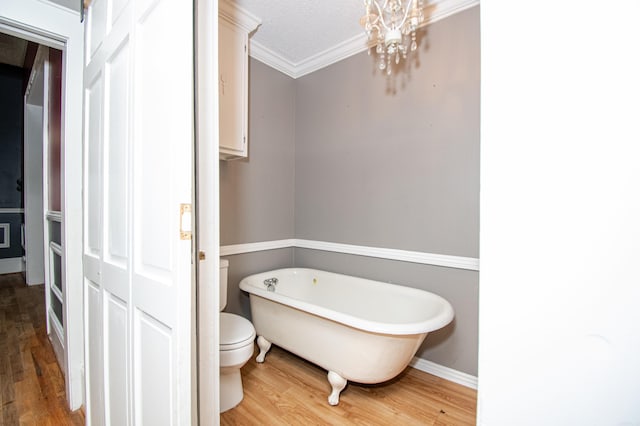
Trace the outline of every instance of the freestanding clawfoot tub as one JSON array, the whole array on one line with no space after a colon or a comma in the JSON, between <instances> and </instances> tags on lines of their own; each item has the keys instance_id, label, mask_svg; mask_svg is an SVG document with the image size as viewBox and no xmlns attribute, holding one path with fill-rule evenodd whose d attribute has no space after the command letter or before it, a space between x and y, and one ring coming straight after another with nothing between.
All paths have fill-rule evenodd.
<instances>
[{"instance_id":1,"label":"freestanding clawfoot tub","mask_svg":"<svg viewBox=\"0 0 640 426\"><path fill-rule=\"evenodd\" d=\"M394 377L404 370L429 332L444 327L453 319L454 311L446 300L432 293L412 288L311 269L292 268L266 272L243 278L239 287L250 294L252 321L256 329L260 351L256 361L261 363L273 343L327 370L332 390L328 399L330 405L338 405L340 393L348 381L371 384L384 382Z\"/></svg>"}]
</instances>

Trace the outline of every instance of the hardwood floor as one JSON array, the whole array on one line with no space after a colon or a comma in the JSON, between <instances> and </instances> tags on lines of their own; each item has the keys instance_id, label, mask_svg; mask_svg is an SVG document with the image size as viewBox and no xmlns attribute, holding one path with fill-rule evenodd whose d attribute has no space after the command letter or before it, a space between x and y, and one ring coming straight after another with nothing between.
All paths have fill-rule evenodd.
<instances>
[{"instance_id":1,"label":"hardwood floor","mask_svg":"<svg viewBox=\"0 0 640 426\"><path fill-rule=\"evenodd\" d=\"M85 421L82 411L70 412L65 397L65 389L63 376L55 358L54 352L46 334L44 303L44 285L26 286L22 274L12 274L0 275L0 425L84 425Z\"/></svg>"},{"instance_id":2,"label":"hardwood floor","mask_svg":"<svg viewBox=\"0 0 640 426\"><path fill-rule=\"evenodd\" d=\"M339 406L328 406L327 399L330 389L324 370L274 346L268 354L264 364L257 364L254 356L242 370L245 396L239 406L221 415L220 425L475 425L476 391L411 368L392 381L379 385L348 384L341 394ZM66 404L63 378L46 333L43 286L26 286L20 274L0 275L0 425L82 425L86 422L82 411L70 412Z\"/></svg>"},{"instance_id":3,"label":"hardwood floor","mask_svg":"<svg viewBox=\"0 0 640 426\"><path fill-rule=\"evenodd\" d=\"M267 354L264 364L257 364L254 357L243 368L244 400L235 408L221 415L220 425L476 425L476 391L431 375L409 367L398 377L389 382L379 385L365 385L349 383L341 394L339 406L328 406L327 399L330 389L326 376L326 371L275 346Z\"/></svg>"}]
</instances>

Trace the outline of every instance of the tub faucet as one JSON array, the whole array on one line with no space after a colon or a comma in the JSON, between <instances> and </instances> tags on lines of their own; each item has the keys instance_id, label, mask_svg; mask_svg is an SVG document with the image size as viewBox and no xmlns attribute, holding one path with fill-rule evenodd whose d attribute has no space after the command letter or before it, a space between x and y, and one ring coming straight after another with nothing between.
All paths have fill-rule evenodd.
<instances>
[{"instance_id":1,"label":"tub faucet","mask_svg":"<svg viewBox=\"0 0 640 426\"><path fill-rule=\"evenodd\" d=\"M274 277L266 279L263 282L266 287L267 287L267 291L271 291L271 292L275 291L275 286L276 286L278 282L278 278Z\"/></svg>"}]
</instances>

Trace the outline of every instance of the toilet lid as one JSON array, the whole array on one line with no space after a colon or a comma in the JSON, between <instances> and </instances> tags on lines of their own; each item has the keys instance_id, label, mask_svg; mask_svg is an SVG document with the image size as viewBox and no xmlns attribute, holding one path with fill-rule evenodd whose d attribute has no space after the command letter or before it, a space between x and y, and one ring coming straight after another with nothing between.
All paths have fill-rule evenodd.
<instances>
[{"instance_id":1,"label":"toilet lid","mask_svg":"<svg viewBox=\"0 0 640 426\"><path fill-rule=\"evenodd\" d=\"M252 343L255 336L255 330L252 324L245 318L235 314L221 312L220 315L220 350L231 350Z\"/></svg>"}]
</instances>

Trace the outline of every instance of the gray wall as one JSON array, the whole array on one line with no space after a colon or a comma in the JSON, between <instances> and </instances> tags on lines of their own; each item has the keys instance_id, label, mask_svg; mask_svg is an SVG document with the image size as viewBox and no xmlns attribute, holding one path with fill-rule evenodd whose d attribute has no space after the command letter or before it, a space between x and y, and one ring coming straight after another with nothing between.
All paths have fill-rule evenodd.
<instances>
[{"instance_id":1,"label":"gray wall","mask_svg":"<svg viewBox=\"0 0 640 426\"><path fill-rule=\"evenodd\" d=\"M294 237L294 177L295 81L281 73L255 60L250 60L249 106L249 158L230 161L220 161L221 229L221 245L275 240Z\"/></svg>"},{"instance_id":2,"label":"gray wall","mask_svg":"<svg viewBox=\"0 0 640 426\"><path fill-rule=\"evenodd\" d=\"M386 76L371 71L373 59L364 52L297 80L296 109L296 151L295 234L300 238L473 257L478 257L479 155L479 9L475 8L431 25L421 39L421 45L429 45L428 50L420 50L420 67L411 71L411 79L403 89L399 83L396 94L386 93Z\"/></svg>"},{"instance_id":3,"label":"gray wall","mask_svg":"<svg viewBox=\"0 0 640 426\"><path fill-rule=\"evenodd\" d=\"M22 208L22 192L17 190L17 180L22 179L23 147L23 93L22 89L23 81L23 68L0 64L0 122L0 208Z\"/></svg>"},{"instance_id":4,"label":"gray wall","mask_svg":"<svg viewBox=\"0 0 640 426\"><path fill-rule=\"evenodd\" d=\"M294 177L295 81L281 73L255 60L250 60L249 102L249 158L230 161L220 161L220 228L221 245L227 245L294 238ZM240 292L237 284L245 276L271 269L293 266L293 248L230 256L228 299L226 311L238 313L249 317L248 297Z\"/></svg>"},{"instance_id":5,"label":"gray wall","mask_svg":"<svg viewBox=\"0 0 640 426\"><path fill-rule=\"evenodd\" d=\"M23 156L23 72L22 68L0 64L0 199L0 208L21 208L23 203L23 193L17 189L18 185L17 180L22 180ZM11 245L7 248L0 248L0 258L12 258L21 257L23 253L21 242L21 225L24 221L21 213L0 213L0 223L10 223L10 235L5 236L10 238Z\"/></svg>"},{"instance_id":6,"label":"gray wall","mask_svg":"<svg viewBox=\"0 0 640 426\"><path fill-rule=\"evenodd\" d=\"M479 220L479 107L480 93L479 10L478 6L431 25L420 37L419 66L397 76L396 91L388 90L388 81L374 69L374 58L362 53L294 81L252 59L250 76L250 160L222 165L222 245L295 237L299 238L478 258ZM433 362L471 374L477 375L478 272L295 248L291 256L291 263L430 290L448 299L456 311L456 319L450 326L429 336L417 355ZM235 261L244 273L254 261L268 270L270 264L284 264L289 255L269 261L270 251L230 258L232 275ZM227 308L246 315L246 297L235 290L238 301ZM266 155L253 145L267 139L275 150ZM274 199L285 199L289 208L270 202ZM244 274L239 273L229 282L233 287ZM240 212L237 206L259 210Z\"/></svg>"}]
</instances>

